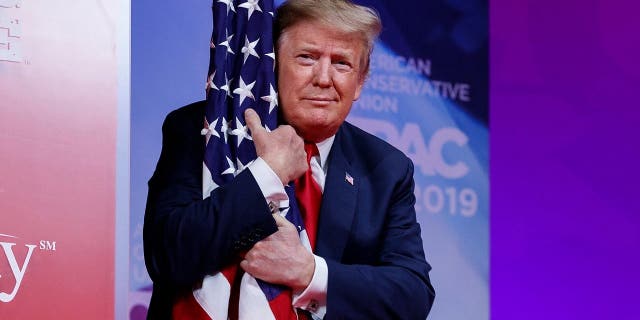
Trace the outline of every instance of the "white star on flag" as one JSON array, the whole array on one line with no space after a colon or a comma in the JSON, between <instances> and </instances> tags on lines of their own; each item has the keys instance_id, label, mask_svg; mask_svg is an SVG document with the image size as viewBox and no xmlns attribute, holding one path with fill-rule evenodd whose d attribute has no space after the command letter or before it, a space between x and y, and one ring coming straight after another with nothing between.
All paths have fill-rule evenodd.
<instances>
[{"instance_id":1,"label":"white star on flag","mask_svg":"<svg viewBox=\"0 0 640 320\"><path fill-rule=\"evenodd\" d=\"M278 104L278 98L277 93L274 89L272 84L270 84L270 94L267 96L262 96L261 99L265 101L269 102L269 112L270 114L273 110Z\"/></svg>"},{"instance_id":2,"label":"white star on flag","mask_svg":"<svg viewBox=\"0 0 640 320\"><path fill-rule=\"evenodd\" d=\"M217 2L220 2L226 5L227 7L227 15L229 14L229 10L235 12L235 9L233 4L233 0L220 0Z\"/></svg>"},{"instance_id":3,"label":"white star on flag","mask_svg":"<svg viewBox=\"0 0 640 320\"><path fill-rule=\"evenodd\" d=\"M259 56L255 49L256 46L260 39L259 38L251 43L248 38L249 37L245 37L245 44L241 50L241 51L244 55L244 61L245 63L249 55L255 56L255 57L259 59Z\"/></svg>"},{"instance_id":4,"label":"white star on flag","mask_svg":"<svg viewBox=\"0 0 640 320\"><path fill-rule=\"evenodd\" d=\"M272 59L272 70L275 71L275 56L274 52L269 52L271 53L263 54L266 56Z\"/></svg>"},{"instance_id":5,"label":"white star on flag","mask_svg":"<svg viewBox=\"0 0 640 320\"><path fill-rule=\"evenodd\" d=\"M201 135L204 135L206 138L206 142L204 143L208 143L210 138L212 135L217 137L220 138L219 134L218 133L215 129L216 126L219 119L217 119L211 124L209 124L205 117L205 126L206 127L201 130Z\"/></svg>"},{"instance_id":6,"label":"white star on flag","mask_svg":"<svg viewBox=\"0 0 640 320\"><path fill-rule=\"evenodd\" d=\"M258 4L259 0L247 0L247 2L241 4L238 6L244 8L248 9L248 19L250 19L253 12L257 10L258 11L262 12L262 11Z\"/></svg>"},{"instance_id":7,"label":"white star on flag","mask_svg":"<svg viewBox=\"0 0 640 320\"><path fill-rule=\"evenodd\" d=\"M252 92L251 91L253 88L256 82L255 81L247 85L242 78L240 76L239 87L234 90L233 91L234 94L238 94L239 96L239 105L243 105L242 104L246 97L248 97L252 99L252 100L256 100Z\"/></svg>"},{"instance_id":8,"label":"white star on flag","mask_svg":"<svg viewBox=\"0 0 640 320\"><path fill-rule=\"evenodd\" d=\"M222 116L221 133L223 134L224 138L225 144L229 142L228 141L229 125L231 124L231 121L225 121L227 120L223 117Z\"/></svg>"},{"instance_id":9,"label":"white star on flag","mask_svg":"<svg viewBox=\"0 0 640 320\"><path fill-rule=\"evenodd\" d=\"M230 134L238 137L238 143L237 141L238 148L244 139L252 140L252 137L248 134L248 130L246 126L245 127L237 117L236 119L236 129L233 129Z\"/></svg>"},{"instance_id":10,"label":"white star on flag","mask_svg":"<svg viewBox=\"0 0 640 320\"><path fill-rule=\"evenodd\" d=\"M226 40L219 44L219 46L223 46L227 47L227 53L235 54L231 48L231 39L232 39L234 35L233 34L231 35L226 37ZM226 34L226 29L225 32Z\"/></svg>"},{"instance_id":11,"label":"white star on flag","mask_svg":"<svg viewBox=\"0 0 640 320\"><path fill-rule=\"evenodd\" d=\"M246 165L242 163L240 159L238 158L236 162L237 164L235 176L236 175L240 173L249 165L255 161L253 160L246 164Z\"/></svg>"},{"instance_id":12,"label":"white star on flag","mask_svg":"<svg viewBox=\"0 0 640 320\"><path fill-rule=\"evenodd\" d=\"M218 117L213 123L208 126L210 134L215 136L219 138L221 137L215 129L216 125L217 127L217 123L219 119Z\"/></svg>"},{"instance_id":13,"label":"white star on flag","mask_svg":"<svg viewBox=\"0 0 640 320\"><path fill-rule=\"evenodd\" d=\"M214 82L214 78L216 73L216 72L214 69L214 72L210 75L206 86L206 90L212 89L216 90L220 90L219 89L215 84Z\"/></svg>"},{"instance_id":14,"label":"white star on flag","mask_svg":"<svg viewBox=\"0 0 640 320\"><path fill-rule=\"evenodd\" d=\"M274 52L269 52L271 53L264 54L264 55L269 57L275 61L275 56Z\"/></svg>"},{"instance_id":15,"label":"white star on flag","mask_svg":"<svg viewBox=\"0 0 640 320\"><path fill-rule=\"evenodd\" d=\"M230 88L230 82L234 79L227 79L227 75L225 73L225 84L219 88L221 89L219 90L223 90L227 92L227 96L232 97L231 95Z\"/></svg>"},{"instance_id":16,"label":"white star on flag","mask_svg":"<svg viewBox=\"0 0 640 320\"><path fill-rule=\"evenodd\" d=\"M228 166L230 167L223 172L222 171L222 175L229 174L235 174L235 168L234 164L230 158L228 157L226 157L227 164L230 165Z\"/></svg>"}]
</instances>

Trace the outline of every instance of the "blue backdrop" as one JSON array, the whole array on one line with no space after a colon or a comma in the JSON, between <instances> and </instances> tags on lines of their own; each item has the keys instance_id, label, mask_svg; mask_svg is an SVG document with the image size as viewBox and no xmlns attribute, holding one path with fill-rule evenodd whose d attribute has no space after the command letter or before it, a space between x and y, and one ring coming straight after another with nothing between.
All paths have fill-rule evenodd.
<instances>
[{"instance_id":1,"label":"blue backdrop","mask_svg":"<svg viewBox=\"0 0 640 320\"><path fill-rule=\"evenodd\" d=\"M382 17L384 29L372 56L372 72L361 97L354 106L348 120L364 129L385 139L407 154L415 163L416 207L428 260L433 266L432 279L437 295L430 319L489 319L489 205L488 158L488 40L487 1L462 0L406 1L393 3L373 0L357 2L377 8ZM203 99L207 69L211 26L210 2L189 0L178 3L142 0L132 2L131 164L130 301L132 319L142 317L150 294L150 282L144 266L141 231L147 190L146 183L152 173L160 151L162 120L169 111L191 102Z\"/></svg>"}]
</instances>

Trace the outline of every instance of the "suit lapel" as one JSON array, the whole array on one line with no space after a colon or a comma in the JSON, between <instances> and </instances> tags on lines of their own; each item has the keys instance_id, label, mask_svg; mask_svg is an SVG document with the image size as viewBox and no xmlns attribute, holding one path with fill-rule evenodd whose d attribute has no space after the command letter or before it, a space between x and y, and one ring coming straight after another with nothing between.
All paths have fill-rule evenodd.
<instances>
[{"instance_id":1,"label":"suit lapel","mask_svg":"<svg viewBox=\"0 0 640 320\"><path fill-rule=\"evenodd\" d=\"M329 163L318 223L318 237L315 251L319 255L334 260L340 261L350 232L355 212L358 187L358 178L352 169L350 160L348 142L342 133L343 127L337 134L328 159ZM352 183L348 182L347 177L347 173L353 178Z\"/></svg>"}]
</instances>

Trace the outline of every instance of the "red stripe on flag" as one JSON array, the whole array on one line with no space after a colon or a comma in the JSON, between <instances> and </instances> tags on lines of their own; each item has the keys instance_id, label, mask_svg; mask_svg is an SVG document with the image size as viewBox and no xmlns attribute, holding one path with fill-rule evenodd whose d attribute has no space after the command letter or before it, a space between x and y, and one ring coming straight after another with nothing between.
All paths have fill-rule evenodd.
<instances>
[{"instance_id":1,"label":"red stripe on flag","mask_svg":"<svg viewBox=\"0 0 640 320\"><path fill-rule=\"evenodd\" d=\"M187 292L178 298L173 305L172 314L172 319L177 320L212 320L209 316L202 308L195 298L192 292Z\"/></svg>"},{"instance_id":2,"label":"red stripe on flag","mask_svg":"<svg viewBox=\"0 0 640 320\"><path fill-rule=\"evenodd\" d=\"M269 302L270 307L276 320L297 320L297 316L291 304L292 299L290 290L283 290L278 296Z\"/></svg>"},{"instance_id":3,"label":"red stripe on flag","mask_svg":"<svg viewBox=\"0 0 640 320\"><path fill-rule=\"evenodd\" d=\"M230 284L234 282L238 269L238 265L233 264L235 265L230 265L221 271L221 272Z\"/></svg>"}]
</instances>

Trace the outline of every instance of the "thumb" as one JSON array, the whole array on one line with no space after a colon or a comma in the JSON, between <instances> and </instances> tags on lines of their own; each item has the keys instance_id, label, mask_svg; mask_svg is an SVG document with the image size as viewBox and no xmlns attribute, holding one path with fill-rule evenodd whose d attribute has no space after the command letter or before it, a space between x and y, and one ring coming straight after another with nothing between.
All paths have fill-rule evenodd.
<instances>
[{"instance_id":1,"label":"thumb","mask_svg":"<svg viewBox=\"0 0 640 320\"><path fill-rule=\"evenodd\" d=\"M249 108L247 108L244 113L245 119L245 121L251 132L252 137L254 138L261 135L266 131L262 126L261 121L258 115L253 109Z\"/></svg>"}]
</instances>

